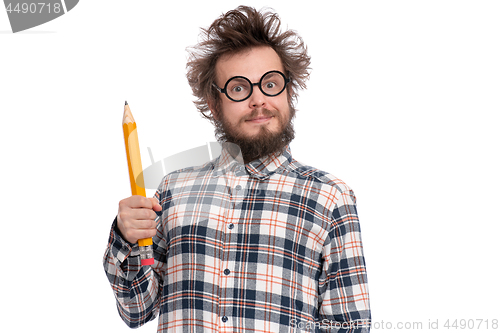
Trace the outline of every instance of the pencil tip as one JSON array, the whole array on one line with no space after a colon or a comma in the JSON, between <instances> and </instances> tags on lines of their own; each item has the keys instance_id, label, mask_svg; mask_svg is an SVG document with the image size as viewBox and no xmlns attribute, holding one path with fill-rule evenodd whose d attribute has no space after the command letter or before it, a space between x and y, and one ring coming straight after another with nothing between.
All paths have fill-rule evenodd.
<instances>
[{"instance_id":1,"label":"pencil tip","mask_svg":"<svg viewBox=\"0 0 500 333\"><path fill-rule=\"evenodd\" d=\"M125 105L128 105L127 101L125 101Z\"/></svg>"}]
</instances>

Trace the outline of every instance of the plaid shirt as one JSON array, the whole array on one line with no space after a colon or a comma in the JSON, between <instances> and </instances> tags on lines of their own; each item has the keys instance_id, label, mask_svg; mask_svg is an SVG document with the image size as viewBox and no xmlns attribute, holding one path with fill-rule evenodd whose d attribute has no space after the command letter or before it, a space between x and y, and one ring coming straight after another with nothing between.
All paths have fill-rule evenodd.
<instances>
[{"instance_id":1,"label":"plaid shirt","mask_svg":"<svg viewBox=\"0 0 500 333\"><path fill-rule=\"evenodd\" d=\"M154 241L155 265L141 268L137 243L132 245L121 238L114 224L104 258L104 267L116 297L119 314L129 327L138 327L159 315L158 332L369 332L370 314L367 279L354 193L345 183L329 174L304 165L293 159L288 146L284 153L271 155L244 165L240 157L234 159L225 148L218 158L200 167L188 168L171 173L164 178L155 195L162 207Z\"/></svg>"}]
</instances>

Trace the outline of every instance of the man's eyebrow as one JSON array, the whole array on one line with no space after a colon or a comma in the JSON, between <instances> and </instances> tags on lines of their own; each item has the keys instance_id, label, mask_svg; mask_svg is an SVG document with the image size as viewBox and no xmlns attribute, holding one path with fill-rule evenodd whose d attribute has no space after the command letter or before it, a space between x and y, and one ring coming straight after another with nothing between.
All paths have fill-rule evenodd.
<instances>
[{"instance_id":1,"label":"man's eyebrow","mask_svg":"<svg viewBox=\"0 0 500 333\"><path fill-rule=\"evenodd\" d=\"M266 78L272 78L276 76L279 76L279 74L275 72L271 73L270 73L266 75Z\"/></svg>"}]
</instances>

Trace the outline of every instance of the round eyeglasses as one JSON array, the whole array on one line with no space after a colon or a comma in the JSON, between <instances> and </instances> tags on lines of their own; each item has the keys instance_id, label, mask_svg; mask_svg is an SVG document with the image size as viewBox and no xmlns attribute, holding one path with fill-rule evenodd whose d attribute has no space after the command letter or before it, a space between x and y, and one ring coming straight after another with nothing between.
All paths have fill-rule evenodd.
<instances>
[{"instance_id":1,"label":"round eyeglasses","mask_svg":"<svg viewBox=\"0 0 500 333\"><path fill-rule=\"evenodd\" d=\"M290 81L282 72L273 70L268 72L263 75L258 83L252 83L248 78L241 76L236 76L229 79L223 88L218 87L214 82L213 86L221 93L224 93L227 97L229 99L236 102L240 102L249 98L252 94L254 86L258 86L262 93L267 96L273 97L279 95L285 90L286 86Z\"/></svg>"}]
</instances>

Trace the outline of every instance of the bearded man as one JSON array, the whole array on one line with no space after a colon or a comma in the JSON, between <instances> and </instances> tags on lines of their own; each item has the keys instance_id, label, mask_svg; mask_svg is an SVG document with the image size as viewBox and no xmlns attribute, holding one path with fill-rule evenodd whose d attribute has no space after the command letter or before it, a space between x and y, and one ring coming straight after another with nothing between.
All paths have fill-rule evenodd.
<instances>
[{"instance_id":1,"label":"bearded man","mask_svg":"<svg viewBox=\"0 0 500 333\"><path fill-rule=\"evenodd\" d=\"M328 173L305 165L293 159L289 145L294 137L293 122L298 88L305 88L310 60L302 39L293 31L280 32L280 18L274 13L257 11L251 7L240 6L217 19L208 29L203 30L203 40L191 49L187 78L197 99L195 103L200 113L215 125L216 137L223 147L221 155L204 165L179 170L164 177L153 199L134 196L122 200L112 228L104 260L104 267L116 297L119 314L128 326L138 327L158 316L158 332L293 332L297 331L332 332L370 332L370 312L366 271L354 193L345 183ZM137 239L153 237L155 264L141 267Z\"/></svg>"}]
</instances>

